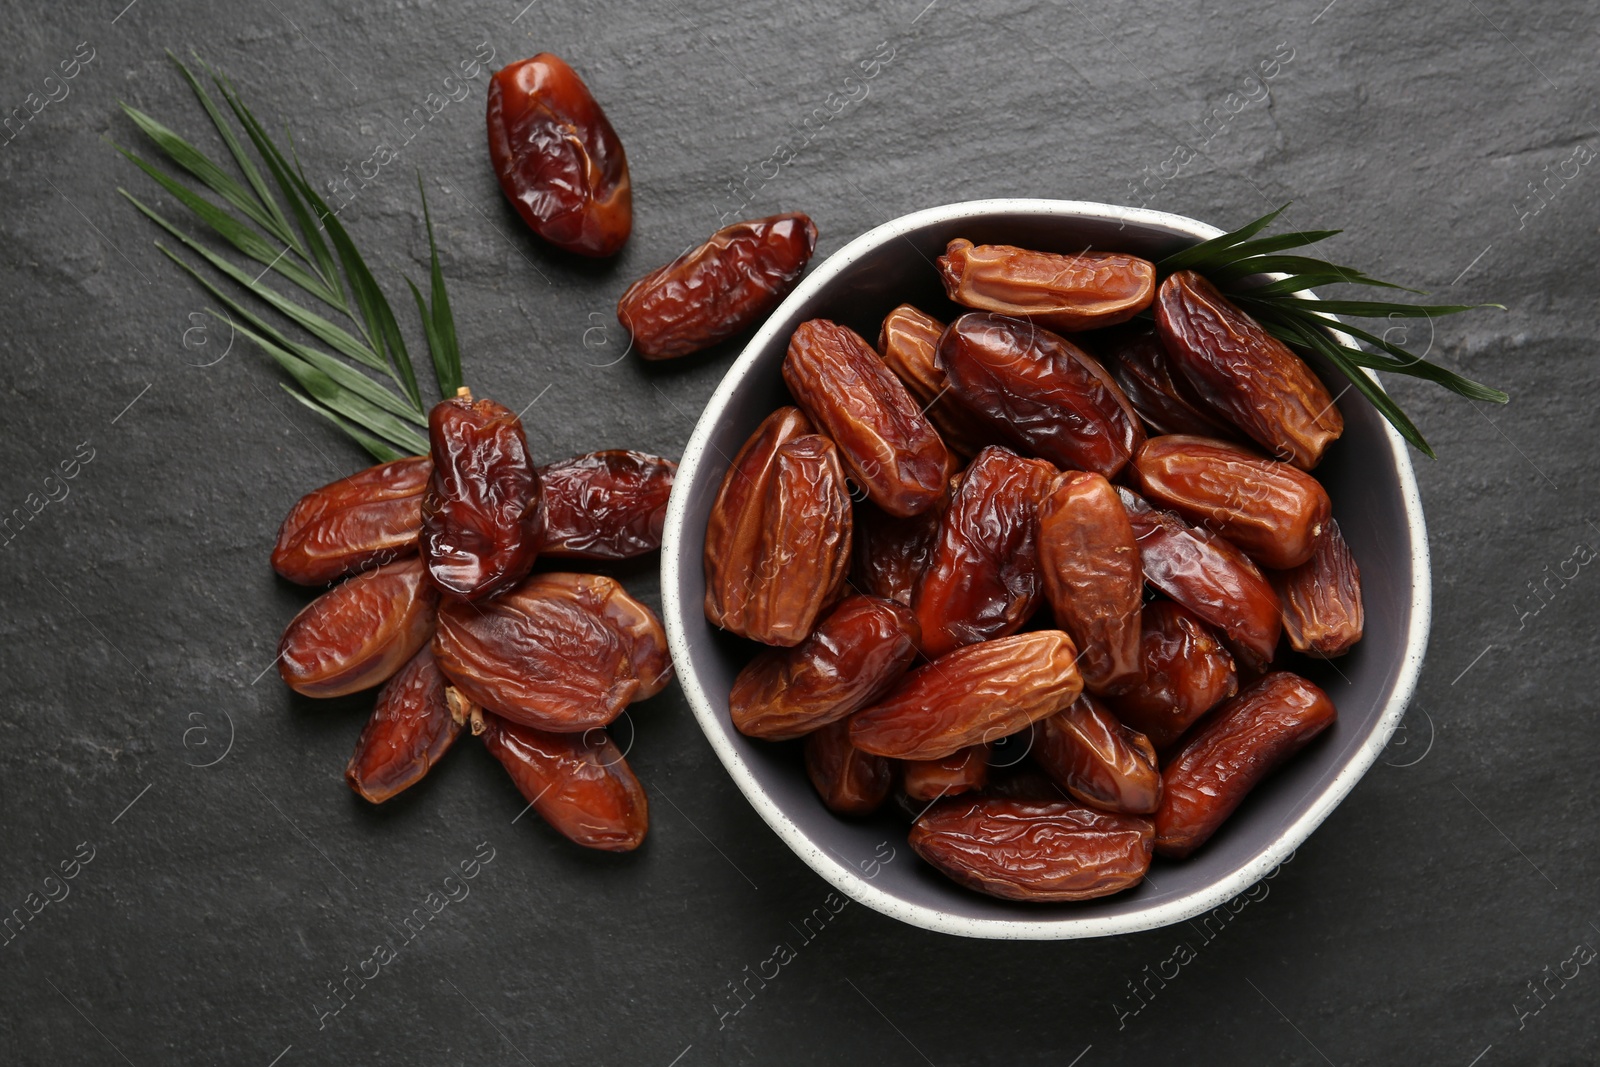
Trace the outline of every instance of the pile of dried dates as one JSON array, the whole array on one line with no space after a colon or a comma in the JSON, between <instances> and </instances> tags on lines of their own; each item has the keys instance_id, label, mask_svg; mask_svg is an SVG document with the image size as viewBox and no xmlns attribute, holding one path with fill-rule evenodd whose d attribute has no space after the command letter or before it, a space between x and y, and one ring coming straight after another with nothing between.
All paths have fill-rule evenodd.
<instances>
[{"instance_id":1,"label":"pile of dried dates","mask_svg":"<svg viewBox=\"0 0 1600 1067\"><path fill-rule=\"evenodd\" d=\"M731 721L746 736L802 744L805 767L824 804L837 814L861 817L893 799L912 820L910 846L943 874L979 892L1026 902L1100 898L1140 883L1155 854L1182 859L1206 843L1260 781L1335 721L1335 705L1311 680L1272 666L1281 641L1306 656L1338 657L1362 636L1360 574L1312 470L1344 428L1336 403L1311 368L1197 274L1181 271L1161 280L1152 262L1108 251L1062 255L955 239L937 264L948 299L962 311L948 325L904 304L882 321L876 349L850 328L821 318L800 323L790 339L782 374L795 403L768 415L734 459L712 508L705 541L706 615L718 627L765 645L738 676L729 696ZM998 742L1028 758L993 759Z\"/></svg>"}]
</instances>

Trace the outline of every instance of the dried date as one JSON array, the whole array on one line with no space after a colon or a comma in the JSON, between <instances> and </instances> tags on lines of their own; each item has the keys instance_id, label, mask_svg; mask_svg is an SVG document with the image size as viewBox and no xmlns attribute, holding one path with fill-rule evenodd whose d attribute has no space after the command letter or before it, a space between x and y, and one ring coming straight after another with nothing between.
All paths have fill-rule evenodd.
<instances>
[{"instance_id":1,"label":"dried date","mask_svg":"<svg viewBox=\"0 0 1600 1067\"><path fill-rule=\"evenodd\" d=\"M1155 294L1156 268L1151 262L1123 253L1085 251L1071 255L1040 252L1007 245L976 245L965 239L952 240L936 263L949 300L970 308L1030 319L1054 330L1079 331L1122 323L1150 305Z\"/></svg>"},{"instance_id":2,"label":"dried date","mask_svg":"<svg viewBox=\"0 0 1600 1067\"><path fill-rule=\"evenodd\" d=\"M1330 520L1314 547L1310 559L1294 570L1272 573L1269 578L1278 594L1284 629L1292 647L1297 651L1330 658L1342 655L1361 639L1365 623L1359 569L1335 521Z\"/></svg>"},{"instance_id":3,"label":"dried date","mask_svg":"<svg viewBox=\"0 0 1600 1067\"><path fill-rule=\"evenodd\" d=\"M321 585L369 567L415 554L421 522L421 501L431 473L431 459L419 456L377 465L317 489L301 498L282 522L271 557L272 568L284 578L303 585Z\"/></svg>"},{"instance_id":4,"label":"dried date","mask_svg":"<svg viewBox=\"0 0 1600 1067\"><path fill-rule=\"evenodd\" d=\"M454 744L464 725L452 715L443 675L439 672L429 649L425 647L385 684L345 771L346 781L353 791L371 803L380 804L420 781Z\"/></svg>"},{"instance_id":5,"label":"dried date","mask_svg":"<svg viewBox=\"0 0 1600 1067\"><path fill-rule=\"evenodd\" d=\"M1030 755L1050 776L1080 802L1101 810L1148 815L1156 811L1161 797L1162 781L1153 744L1142 734L1121 723L1113 713L1086 693L1069 707L1035 724L1036 739Z\"/></svg>"},{"instance_id":6,"label":"dried date","mask_svg":"<svg viewBox=\"0 0 1600 1067\"><path fill-rule=\"evenodd\" d=\"M1326 387L1303 360L1219 292L1206 278L1192 271L1178 271L1162 282L1155 303L1155 317L1163 342L1182 373L1197 393L1272 455L1307 470L1316 467L1328 445L1343 433L1343 419Z\"/></svg>"},{"instance_id":7,"label":"dried date","mask_svg":"<svg viewBox=\"0 0 1600 1067\"><path fill-rule=\"evenodd\" d=\"M387 564L339 584L304 607L287 626L280 641L277 664L280 675L290 687L308 697L329 698L356 692L386 681L426 645L433 630L439 594L428 581L420 560L407 559Z\"/></svg>"},{"instance_id":8,"label":"dried date","mask_svg":"<svg viewBox=\"0 0 1600 1067\"><path fill-rule=\"evenodd\" d=\"M827 808L838 815L861 816L870 814L883 804L893 786L893 765L889 760L857 750L851 746L848 721L838 721L822 727L806 736L804 747L804 759L809 778Z\"/></svg>"},{"instance_id":9,"label":"dried date","mask_svg":"<svg viewBox=\"0 0 1600 1067\"><path fill-rule=\"evenodd\" d=\"M468 600L485 597L516 584L530 571L542 539L541 488L537 472L529 456L520 418L493 400L475 400L465 388L459 395L436 404L429 417L433 469L422 506L421 552L430 576L444 591Z\"/></svg>"},{"instance_id":10,"label":"dried date","mask_svg":"<svg viewBox=\"0 0 1600 1067\"><path fill-rule=\"evenodd\" d=\"M935 356L945 325L907 303L894 308L883 322L879 333L878 349L885 363L900 379L934 425L949 450L969 458L976 455L984 446L993 442L993 435L983 422L964 408L950 391L946 375L937 365Z\"/></svg>"},{"instance_id":11,"label":"dried date","mask_svg":"<svg viewBox=\"0 0 1600 1067\"><path fill-rule=\"evenodd\" d=\"M617 304L617 317L633 338L633 346L644 358L654 360L677 358L710 347L766 316L790 291L812 256L817 236L816 227L805 214L793 213L735 223L717 231L704 243L635 281L625 292Z\"/></svg>"},{"instance_id":12,"label":"dried date","mask_svg":"<svg viewBox=\"0 0 1600 1067\"><path fill-rule=\"evenodd\" d=\"M1238 674L1233 658L1210 627L1186 609L1172 601L1162 600L1145 605L1140 645L1143 678L1135 686L1109 701L1120 720L1149 738L1157 749L1167 749L1203 714L1238 691Z\"/></svg>"},{"instance_id":13,"label":"dried date","mask_svg":"<svg viewBox=\"0 0 1600 1067\"><path fill-rule=\"evenodd\" d=\"M1223 440L1234 440L1239 436L1234 427L1209 408L1178 371L1155 329L1143 329L1108 339L1104 364L1150 431L1155 434L1188 434Z\"/></svg>"},{"instance_id":14,"label":"dried date","mask_svg":"<svg viewBox=\"0 0 1600 1067\"><path fill-rule=\"evenodd\" d=\"M656 695L673 676L664 631L652 610L630 596L614 579L593 575L542 572L516 588L487 602L446 601L440 608L433 650L441 672L470 700L503 717L544 730L574 733L614 721L628 703Z\"/></svg>"},{"instance_id":15,"label":"dried date","mask_svg":"<svg viewBox=\"0 0 1600 1067\"><path fill-rule=\"evenodd\" d=\"M1003 737L1070 705L1081 694L1082 682L1075 664L1077 652L1067 634L1057 631L1034 631L962 647L908 674L883 700L850 718L851 743L864 751L901 759L939 759L962 748Z\"/></svg>"},{"instance_id":16,"label":"dried date","mask_svg":"<svg viewBox=\"0 0 1600 1067\"><path fill-rule=\"evenodd\" d=\"M667 504L678 465L673 461L636 451L612 450L583 454L538 468L543 514L543 534L540 550L545 556L597 560L615 560L635 557L659 549Z\"/></svg>"},{"instance_id":17,"label":"dried date","mask_svg":"<svg viewBox=\"0 0 1600 1067\"><path fill-rule=\"evenodd\" d=\"M910 833L910 845L919 856L952 879L979 892L1009 900L1040 902L1077 901L1110 895L1138 884L1150 866L1154 833L1149 818L1094 810L1069 801L1031 801L983 797L940 801L918 820Z\"/></svg>"},{"instance_id":18,"label":"dried date","mask_svg":"<svg viewBox=\"0 0 1600 1067\"><path fill-rule=\"evenodd\" d=\"M909 609L889 601L856 594L841 601L802 643L790 649L770 649L758 655L738 674L730 694L730 714L735 727L746 735L771 740L789 740L846 717L877 700L901 677L916 655L917 624Z\"/></svg>"},{"instance_id":19,"label":"dried date","mask_svg":"<svg viewBox=\"0 0 1600 1067\"><path fill-rule=\"evenodd\" d=\"M616 132L580 77L566 62L551 53L543 53L505 67L492 75L487 92L487 123L490 157L503 193L527 225L541 237L560 248L593 258L614 255L630 235L632 218L631 186L626 155Z\"/></svg>"},{"instance_id":20,"label":"dried date","mask_svg":"<svg viewBox=\"0 0 1600 1067\"><path fill-rule=\"evenodd\" d=\"M578 733L550 733L489 714L483 738L486 749L504 766L524 798L552 828L585 848L617 852L631 851L640 845L648 832L648 803L643 789L615 744L601 729Z\"/></svg>"},{"instance_id":21,"label":"dried date","mask_svg":"<svg viewBox=\"0 0 1600 1067\"><path fill-rule=\"evenodd\" d=\"M919 579L932 560L939 532L943 509L938 507L909 518L894 518L867 502L859 502L855 509L854 536L854 557L850 579L851 584L868 594L909 606Z\"/></svg>"},{"instance_id":22,"label":"dried date","mask_svg":"<svg viewBox=\"0 0 1600 1067\"><path fill-rule=\"evenodd\" d=\"M1144 442L1144 432L1135 412L1117 384L1097 361L1062 337L1032 323L995 314L974 312L959 316L942 335L936 358L958 400L987 424L996 436L1061 468L1088 470L1113 479Z\"/></svg>"},{"instance_id":23,"label":"dried date","mask_svg":"<svg viewBox=\"0 0 1600 1067\"><path fill-rule=\"evenodd\" d=\"M783 378L797 402L837 445L850 476L872 502L891 515L905 518L932 508L944 493L950 457L938 434L904 386L860 336L847 328L821 318L800 323L791 337L782 370Z\"/></svg>"},{"instance_id":24,"label":"dried date","mask_svg":"<svg viewBox=\"0 0 1600 1067\"><path fill-rule=\"evenodd\" d=\"M1203 721L1164 769L1164 795L1155 817L1157 851L1164 856L1183 859L1205 843L1240 804L1251 789L1335 721L1337 714L1334 704L1320 688L1293 673L1275 672L1261 678Z\"/></svg>"},{"instance_id":25,"label":"dried date","mask_svg":"<svg viewBox=\"0 0 1600 1067\"><path fill-rule=\"evenodd\" d=\"M902 788L906 796L913 801L928 803L943 797L984 790L988 780L990 748L989 744L980 744L961 749L941 759L929 760L907 760L902 763Z\"/></svg>"}]
</instances>

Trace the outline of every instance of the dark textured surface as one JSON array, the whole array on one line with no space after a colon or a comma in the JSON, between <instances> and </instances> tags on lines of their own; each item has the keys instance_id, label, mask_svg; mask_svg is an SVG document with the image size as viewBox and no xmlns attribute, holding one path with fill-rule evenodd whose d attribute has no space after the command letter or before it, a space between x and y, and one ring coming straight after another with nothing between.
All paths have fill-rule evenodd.
<instances>
[{"instance_id":1,"label":"dark textured surface","mask_svg":"<svg viewBox=\"0 0 1600 1067\"><path fill-rule=\"evenodd\" d=\"M0 149L4 369L1 505L28 511L61 461L94 455L3 547L0 909L36 907L75 850L94 857L0 950L0 1061L30 1063L1589 1063L1600 1057L1593 567L1596 183L1594 17L1585 5L6 4L1 106L28 113L46 78L86 40L96 56ZM264 564L277 521L302 492L362 465L362 455L277 389L278 375L257 352L213 329L184 336L207 301L151 245L155 230L115 194L117 185L154 194L103 140L137 141L119 97L193 132L204 122L161 50L197 49L227 68L263 118L291 121L308 174L320 183L358 165L483 41L499 63L548 48L570 59L601 100L628 148L637 192L634 240L614 264L574 263L539 246L501 201L483 150L481 76L380 172L344 214L395 299L399 270L421 277L426 252L412 168L428 180L469 380L526 416L531 446L544 459L598 446L676 453L735 345L683 364L605 366L622 353L611 307L625 283L732 217L802 208L820 228L819 255L871 225L921 206L996 194L1111 200L1149 205L1233 226L1291 197L1298 226L1345 226L1329 252L1453 299L1505 302L1509 311L1441 321L1431 356L1514 396L1507 409L1474 406L1408 380L1393 385L1444 459L1419 468L1435 560L1436 624L1416 706L1381 763L1283 870L1227 919L1124 938L1058 945L964 942L896 925L830 894L746 808L672 691L639 709L632 761L650 790L656 824L641 854L581 855L532 818L481 746L465 744L413 793L372 811L339 779L364 715L360 698L318 705L288 696L269 668L280 627L305 598ZM472 890L407 940L395 929L483 841ZM796 130L888 40L894 53L867 94L810 135ZM400 952L334 1016L326 985L356 971L384 938ZM726 184L757 173L782 139L796 151L745 210ZM1269 97L1201 124L1277 52ZM1185 144L1199 151L1177 176L1130 190ZM622 570L648 599L657 583L649 565Z\"/></svg>"}]
</instances>

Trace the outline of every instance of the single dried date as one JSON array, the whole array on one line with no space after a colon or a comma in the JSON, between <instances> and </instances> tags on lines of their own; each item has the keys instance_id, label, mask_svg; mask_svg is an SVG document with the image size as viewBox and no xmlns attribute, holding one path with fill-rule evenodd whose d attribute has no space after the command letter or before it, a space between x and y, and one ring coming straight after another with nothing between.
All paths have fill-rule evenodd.
<instances>
[{"instance_id":1,"label":"single dried date","mask_svg":"<svg viewBox=\"0 0 1600 1067\"><path fill-rule=\"evenodd\" d=\"M735 223L717 231L704 243L635 281L625 292L617 304L617 317L633 338L633 346L645 359L660 360L680 357L707 348L766 316L790 291L812 256L817 236L815 224L801 212Z\"/></svg>"},{"instance_id":2,"label":"single dried date","mask_svg":"<svg viewBox=\"0 0 1600 1067\"><path fill-rule=\"evenodd\" d=\"M464 387L458 396L440 402L430 413L429 422L433 468L422 506L421 552L430 576L444 591L468 600L487 597L520 581L529 572L539 550L543 530L540 480L528 452L520 418L493 400L475 400Z\"/></svg>"},{"instance_id":3,"label":"single dried date","mask_svg":"<svg viewBox=\"0 0 1600 1067\"><path fill-rule=\"evenodd\" d=\"M932 660L964 645L1015 633L1032 614L1040 589L1037 547L1038 505L1056 471L1043 461L1024 459L1003 448L990 445L969 465L941 519L930 562L921 574L911 603L921 630L921 650Z\"/></svg>"},{"instance_id":4,"label":"single dried date","mask_svg":"<svg viewBox=\"0 0 1600 1067\"><path fill-rule=\"evenodd\" d=\"M1238 675L1234 660L1212 629L1195 615L1173 601L1161 600L1145 605L1139 653L1144 675L1137 685L1109 700L1120 720L1149 738L1157 749L1166 750L1203 714L1238 691Z\"/></svg>"},{"instance_id":5,"label":"single dried date","mask_svg":"<svg viewBox=\"0 0 1600 1067\"><path fill-rule=\"evenodd\" d=\"M1148 499L1220 534L1264 567L1280 569L1295 568L1310 558L1315 543L1331 519L1331 500L1316 479L1293 465L1269 460L1241 447L1201 437L1170 435L1148 439L1131 464L1135 480Z\"/></svg>"},{"instance_id":6,"label":"single dried date","mask_svg":"<svg viewBox=\"0 0 1600 1067\"><path fill-rule=\"evenodd\" d=\"M1334 722L1338 712L1324 691L1305 679L1285 671L1265 675L1203 721L1163 770L1164 796L1155 817L1157 851L1164 856L1183 859L1205 843L1240 804L1251 789Z\"/></svg>"},{"instance_id":7,"label":"single dried date","mask_svg":"<svg viewBox=\"0 0 1600 1067\"><path fill-rule=\"evenodd\" d=\"M850 476L873 503L892 515L905 518L932 508L944 493L950 459L939 435L905 387L863 339L853 331L823 318L801 322L791 337L781 373L797 403L837 445Z\"/></svg>"},{"instance_id":8,"label":"single dried date","mask_svg":"<svg viewBox=\"0 0 1600 1067\"><path fill-rule=\"evenodd\" d=\"M891 311L882 323L877 347L885 363L900 379L934 425L946 445L951 451L970 458L993 441L993 434L982 421L965 409L950 391L947 378L936 362L937 347L946 325L908 304L902 304Z\"/></svg>"},{"instance_id":9,"label":"single dried date","mask_svg":"<svg viewBox=\"0 0 1600 1067\"><path fill-rule=\"evenodd\" d=\"M1067 634L1058 631L1034 631L962 647L908 674L883 700L850 718L851 743L866 752L903 759L939 759L965 747L1003 737L1070 705L1081 693L1082 683L1075 664L1077 652Z\"/></svg>"},{"instance_id":10,"label":"single dried date","mask_svg":"<svg viewBox=\"0 0 1600 1067\"><path fill-rule=\"evenodd\" d=\"M1086 690L1098 694L1113 694L1126 690L1142 677L1139 649L1140 617L1144 585L1139 548L1125 508L1113 487L1100 474L1073 471L1058 476L1039 507L1038 555L1043 588L1059 628L1067 632L1081 651L1079 666Z\"/></svg>"},{"instance_id":11,"label":"single dried date","mask_svg":"<svg viewBox=\"0 0 1600 1067\"><path fill-rule=\"evenodd\" d=\"M491 78L487 93L487 123L490 157L503 193L528 226L542 238L568 251L591 257L611 256L621 249L632 229L631 185L625 151L610 122L577 73L559 57L547 52L499 69Z\"/></svg>"},{"instance_id":12,"label":"single dried date","mask_svg":"<svg viewBox=\"0 0 1600 1067\"><path fill-rule=\"evenodd\" d=\"M635 557L659 549L667 504L678 465L673 461L636 451L610 450L580 455L538 468L543 510L543 534L540 550L545 556L597 560L615 560Z\"/></svg>"},{"instance_id":13,"label":"single dried date","mask_svg":"<svg viewBox=\"0 0 1600 1067\"><path fill-rule=\"evenodd\" d=\"M551 827L585 848L617 852L631 851L640 845L648 832L648 804L644 790L614 742L601 729L578 733L550 733L488 714L483 739L486 748L505 768L525 799Z\"/></svg>"},{"instance_id":14,"label":"single dried date","mask_svg":"<svg viewBox=\"0 0 1600 1067\"><path fill-rule=\"evenodd\" d=\"M1309 471L1317 465L1327 447L1343 433L1343 419L1332 397L1315 373L1296 354L1220 293L1212 283L1194 271L1178 271L1161 283L1155 304L1155 317L1163 342L1187 380L1207 403L1224 415L1272 455Z\"/></svg>"},{"instance_id":15,"label":"single dried date","mask_svg":"<svg viewBox=\"0 0 1600 1067\"><path fill-rule=\"evenodd\" d=\"M1145 435L1138 416L1114 380L1097 361L1064 338L1033 323L996 314L975 312L958 317L942 335L936 358L958 400L988 425L995 435L1061 468L1088 470L1113 479L1143 443Z\"/></svg>"},{"instance_id":16,"label":"single dried date","mask_svg":"<svg viewBox=\"0 0 1600 1067\"><path fill-rule=\"evenodd\" d=\"M372 714L362 732L345 771L346 781L353 791L371 803L380 804L420 781L453 745L465 724L453 717L443 675L439 672L429 649L425 647L383 686Z\"/></svg>"},{"instance_id":17,"label":"single dried date","mask_svg":"<svg viewBox=\"0 0 1600 1067\"><path fill-rule=\"evenodd\" d=\"M933 558L944 510L938 507L909 518L897 518L889 516L868 502L858 502L855 508L854 535L854 556L850 578L852 585L868 594L909 606L919 579Z\"/></svg>"},{"instance_id":18,"label":"single dried date","mask_svg":"<svg viewBox=\"0 0 1600 1067\"><path fill-rule=\"evenodd\" d=\"M952 879L978 892L1010 900L1041 902L1073 901L1102 897L1130 888L1141 881L1152 860L1153 830L1149 819L1132 815L1099 811L1068 801L1033 801L983 797L941 801L915 822L908 841L918 855Z\"/></svg>"},{"instance_id":19,"label":"single dried date","mask_svg":"<svg viewBox=\"0 0 1600 1067\"><path fill-rule=\"evenodd\" d=\"M1086 693L1069 707L1035 724L1036 738L1031 754L1036 762L1077 800L1096 809L1134 814L1155 813L1161 798L1162 781L1153 744L1142 734L1122 723L1111 711Z\"/></svg>"},{"instance_id":20,"label":"single dried date","mask_svg":"<svg viewBox=\"0 0 1600 1067\"><path fill-rule=\"evenodd\" d=\"M893 765L889 760L857 750L851 744L847 721L839 721L824 726L807 735L804 746L804 759L809 778L827 808L838 815L863 816L873 813L886 800L893 785Z\"/></svg>"},{"instance_id":21,"label":"single dried date","mask_svg":"<svg viewBox=\"0 0 1600 1067\"><path fill-rule=\"evenodd\" d=\"M966 307L1030 319L1057 331L1087 330L1123 322L1150 305L1155 294L1156 268L1150 261L1122 253L1085 251L1070 255L1040 252L1007 245L975 245L966 239L954 239L936 263L949 299Z\"/></svg>"},{"instance_id":22,"label":"single dried date","mask_svg":"<svg viewBox=\"0 0 1600 1067\"><path fill-rule=\"evenodd\" d=\"M884 695L906 670L916 655L917 623L909 610L899 604L856 594L841 601L800 645L787 649L766 649L739 673L730 692L730 716L736 728L745 735L772 740L791 740L856 712Z\"/></svg>"},{"instance_id":23,"label":"single dried date","mask_svg":"<svg viewBox=\"0 0 1600 1067\"><path fill-rule=\"evenodd\" d=\"M447 601L440 607L433 651L441 672L470 700L503 717L544 730L573 733L614 721L628 703L655 695L668 684L673 674L664 632L653 611L630 596L614 579L593 575L542 572L516 588L487 602Z\"/></svg>"},{"instance_id":24,"label":"single dried date","mask_svg":"<svg viewBox=\"0 0 1600 1067\"><path fill-rule=\"evenodd\" d=\"M1233 440L1239 437L1239 432L1201 399L1178 370L1155 329L1143 329L1106 339L1104 364L1150 431L1155 434L1188 434L1223 440Z\"/></svg>"},{"instance_id":25,"label":"single dried date","mask_svg":"<svg viewBox=\"0 0 1600 1067\"><path fill-rule=\"evenodd\" d=\"M988 780L990 747L987 743L966 747L938 760L907 760L902 763L902 788L906 796L913 801L928 803L943 797L984 790Z\"/></svg>"},{"instance_id":26,"label":"single dried date","mask_svg":"<svg viewBox=\"0 0 1600 1067\"><path fill-rule=\"evenodd\" d=\"M1179 516L1150 506L1144 499L1125 489L1119 490L1140 547L1141 564L1146 580L1223 632L1234 655L1252 670L1261 670L1273 659L1281 629L1276 593L1258 568L1230 542L1208 530L1190 528Z\"/></svg>"},{"instance_id":27,"label":"single dried date","mask_svg":"<svg viewBox=\"0 0 1600 1067\"><path fill-rule=\"evenodd\" d=\"M380 565L416 553L421 520L421 501L433 467L428 457L417 456L377 465L322 487L300 498L280 527L270 561L277 574L301 585L320 585L375 565Z\"/></svg>"},{"instance_id":28,"label":"single dried date","mask_svg":"<svg viewBox=\"0 0 1600 1067\"><path fill-rule=\"evenodd\" d=\"M1364 623L1364 613L1359 569L1335 521L1330 520L1315 545L1310 559L1294 570L1270 573L1269 577L1278 594L1285 633L1295 651L1326 657L1341 656L1362 638Z\"/></svg>"},{"instance_id":29,"label":"single dried date","mask_svg":"<svg viewBox=\"0 0 1600 1067\"><path fill-rule=\"evenodd\" d=\"M381 566L341 583L308 604L290 621L280 640L277 664L281 677L292 688L308 697L327 698L349 694L385 682L429 642L440 595L427 579L420 560L406 559Z\"/></svg>"}]
</instances>

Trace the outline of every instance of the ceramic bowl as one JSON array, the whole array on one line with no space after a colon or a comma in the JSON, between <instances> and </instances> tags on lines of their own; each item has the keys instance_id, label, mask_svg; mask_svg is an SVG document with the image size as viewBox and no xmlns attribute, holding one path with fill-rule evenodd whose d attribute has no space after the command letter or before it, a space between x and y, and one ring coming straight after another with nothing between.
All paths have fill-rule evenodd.
<instances>
[{"instance_id":1,"label":"ceramic bowl","mask_svg":"<svg viewBox=\"0 0 1600 1067\"><path fill-rule=\"evenodd\" d=\"M1083 202L1012 199L960 203L912 213L869 230L817 265L758 330L716 389L685 448L666 520L662 557L664 620L679 680L707 739L745 797L774 832L825 880L857 902L915 926L964 936L1021 939L1061 939L1121 934L1181 922L1229 901L1285 860L1331 812L1381 754L1413 691L1427 642L1431 601L1428 549L1422 512L1406 445L1370 405L1354 393L1342 397L1345 432L1316 470L1364 577L1365 637L1348 655L1330 664L1295 658L1293 667L1326 688L1340 710L1336 725L1256 789L1210 842L1185 862L1155 861L1146 880L1133 890L1091 902L1033 905L989 898L957 885L917 858L906 843L907 824L892 810L866 820L843 819L826 811L807 780L796 743L779 745L747 738L732 727L727 704L731 684L756 647L710 626L704 615L702 549L709 511L732 457L766 414L790 401L779 372L792 330L804 320L822 316L848 325L872 342L887 311L906 301L947 322L959 312L944 296L933 263L953 237L1068 253L1090 248L1129 252L1154 260L1222 231L1178 215ZM1339 394L1337 373L1318 370Z\"/></svg>"}]
</instances>

